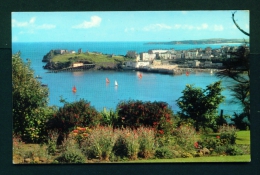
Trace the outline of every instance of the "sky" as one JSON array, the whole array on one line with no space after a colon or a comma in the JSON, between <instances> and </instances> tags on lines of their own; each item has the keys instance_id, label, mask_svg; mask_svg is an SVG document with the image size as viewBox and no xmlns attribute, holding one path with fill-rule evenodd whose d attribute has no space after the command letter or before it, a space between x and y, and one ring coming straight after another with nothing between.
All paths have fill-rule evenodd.
<instances>
[{"instance_id":1,"label":"sky","mask_svg":"<svg viewBox=\"0 0 260 175\"><path fill-rule=\"evenodd\" d=\"M12 42L74 42L127 41L171 41L192 40L216 38L233 39L248 39L248 37L239 31L234 24L232 20L232 13L236 10L232 10L228 11L146 11L126 12L128 11L94 12L12 12ZM235 14L235 19L237 23L244 31L249 32L249 11L243 10L238 10Z\"/></svg>"}]
</instances>

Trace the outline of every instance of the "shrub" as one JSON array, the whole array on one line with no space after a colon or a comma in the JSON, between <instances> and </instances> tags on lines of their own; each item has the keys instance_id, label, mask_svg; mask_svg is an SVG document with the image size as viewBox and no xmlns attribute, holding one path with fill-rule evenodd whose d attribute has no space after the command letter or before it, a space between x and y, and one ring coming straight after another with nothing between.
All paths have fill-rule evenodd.
<instances>
[{"instance_id":1,"label":"shrub","mask_svg":"<svg viewBox=\"0 0 260 175\"><path fill-rule=\"evenodd\" d=\"M34 71L30 67L30 61L24 63L20 56L20 52L12 56L12 86L13 108L13 130L15 134L21 135L21 138L26 142L40 142L44 140L47 133L45 129L45 122L49 116L49 108L47 108L49 90L45 87L42 87L40 82L34 77Z\"/></svg>"},{"instance_id":2,"label":"shrub","mask_svg":"<svg viewBox=\"0 0 260 175\"><path fill-rule=\"evenodd\" d=\"M86 160L83 153L82 153L80 149L70 149L68 150L67 150L60 155L60 156L55 159L58 163L86 163Z\"/></svg>"},{"instance_id":3,"label":"shrub","mask_svg":"<svg viewBox=\"0 0 260 175\"><path fill-rule=\"evenodd\" d=\"M111 109L108 112L104 107L103 111L100 112L101 116L102 116L101 125L108 126L115 126L119 125L117 123L118 117L117 112L116 112Z\"/></svg>"},{"instance_id":4,"label":"shrub","mask_svg":"<svg viewBox=\"0 0 260 175\"><path fill-rule=\"evenodd\" d=\"M112 152L116 139L117 135L113 132L113 128L111 127L97 127L93 129L82 146L83 150L85 151L89 158L99 158L102 160L109 160L109 157Z\"/></svg>"},{"instance_id":5,"label":"shrub","mask_svg":"<svg viewBox=\"0 0 260 175\"><path fill-rule=\"evenodd\" d=\"M81 149L82 142L83 143L85 141L91 132L92 130L90 128L86 127L75 127L77 128L73 130L70 134L73 138L78 144Z\"/></svg>"},{"instance_id":6,"label":"shrub","mask_svg":"<svg viewBox=\"0 0 260 175\"><path fill-rule=\"evenodd\" d=\"M48 154L55 154L57 146L57 142L59 134L58 131L49 131L48 134L48 138L47 147L46 151L47 149Z\"/></svg>"},{"instance_id":7,"label":"shrub","mask_svg":"<svg viewBox=\"0 0 260 175\"><path fill-rule=\"evenodd\" d=\"M221 141L219 140L221 139L216 138L206 137L204 138L196 143L198 143L198 148L206 148L212 150L210 149L215 149L217 147L222 145Z\"/></svg>"},{"instance_id":8,"label":"shrub","mask_svg":"<svg viewBox=\"0 0 260 175\"><path fill-rule=\"evenodd\" d=\"M119 125L126 127L137 128L141 126L150 127L163 131L164 133L165 134L172 131L170 131L172 124L173 113L171 109L169 108L167 103L163 102L146 102L130 100L128 101L122 101L117 105L118 117L119 115L118 121Z\"/></svg>"},{"instance_id":9,"label":"shrub","mask_svg":"<svg viewBox=\"0 0 260 175\"><path fill-rule=\"evenodd\" d=\"M59 108L58 112L54 114L52 118L48 123L50 129L57 129L62 133L68 134L70 130L77 126L82 127L90 126L91 127L99 125L100 121L102 117L99 113L94 107L90 106L90 103L82 99L80 100L72 103L64 102L65 103L63 107Z\"/></svg>"},{"instance_id":10,"label":"shrub","mask_svg":"<svg viewBox=\"0 0 260 175\"><path fill-rule=\"evenodd\" d=\"M193 147L195 141L196 131L194 127L190 126L181 126L179 127L174 130L175 142L185 150L189 150L194 148Z\"/></svg>"},{"instance_id":11,"label":"shrub","mask_svg":"<svg viewBox=\"0 0 260 175\"><path fill-rule=\"evenodd\" d=\"M155 156L156 158L165 159L170 159L175 158L175 154L174 153L169 147L165 146L158 148L155 150Z\"/></svg>"},{"instance_id":12,"label":"shrub","mask_svg":"<svg viewBox=\"0 0 260 175\"><path fill-rule=\"evenodd\" d=\"M243 155L243 151L238 147L235 145L227 145L226 152L227 155L234 155L232 156L237 155Z\"/></svg>"},{"instance_id":13,"label":"shrub","mask_svg":"<svg viewBox=\"0 0 260 175\"><path fill-rule=\"evenodd\" d=\"M137 131L139 134L139 146L140 144L139 151L139 155L144 158L148 158L152 157L155 144L155 134L153 129L146 128L142 127L141 127L137 129Z\"/></svg>"},{"instance_id":14,"label":"shrub","mask_svg":"<svg viewBox=\"0 0 260 175\"><path fill-rule=\"evenodd\" d=\"M137 159L140 145L139 142L139 135L135 129L133 130L129 128L124 128L126 129L116 129L115 132L118 135L114 148L115 155L122 157L128 157L128 158L133 160Z\"/></svg>"},{"instance_id":15,"label":"shrub","mask_svg":"<svg viewBox=\"0 0 260 175\"><path fill-rule=\"evenodd\" d=\"M220 127L219 130L220 135L220 139L223 144L235 144L236 140L237 134L236 135L237 130L234 126L224 125Z\"/></svg>"}]
</instances>

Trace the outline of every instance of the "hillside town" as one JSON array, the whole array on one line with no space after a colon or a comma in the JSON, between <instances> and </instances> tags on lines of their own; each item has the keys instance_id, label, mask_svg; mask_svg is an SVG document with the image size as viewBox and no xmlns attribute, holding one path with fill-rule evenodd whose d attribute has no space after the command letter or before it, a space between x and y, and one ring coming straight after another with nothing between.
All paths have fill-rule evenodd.
<instances>
[{"instance_id":1,"label":"hillside town","mask_svg":"<svg viewBox=\"0 0 260 175\"><path fill-rule=\"evenodd\" d=\"M127 61L125 65L125 69L148 68L158 67L163 66L164 68L167 64L169 68L170 67L189 68L214 68L218 69L224 67L222 61L231 57L231 53L237 51L238 47L231 46L225 45L227 46L221 46L221 48L215 49L210 48L212 47L207 47L204 49L199 48L195 49L183 50L176 50L172 49L168 50L164 50L160 49L156 50L150 50L147 52L143 52L138 54L136 51L128 51L126 56L134 59L134 61ZM174 64L176 66L170 66Z\"/></svg>"}]
</instances>

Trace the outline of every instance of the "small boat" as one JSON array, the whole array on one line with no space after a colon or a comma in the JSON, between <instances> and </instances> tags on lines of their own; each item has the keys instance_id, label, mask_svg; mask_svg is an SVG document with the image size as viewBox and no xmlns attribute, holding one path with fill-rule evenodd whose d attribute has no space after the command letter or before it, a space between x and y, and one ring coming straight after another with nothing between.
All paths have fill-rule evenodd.
<instances>
[{"instance_id":1,"label":"small boat","mask_svg":"<svg viewBox=\"0 0 260 175\"><path fill-rule=\"evenodd\" d=\"M142 74L141 73L137 76L141 79L142 78Z\"/></svg>"},{"instance_id":2,"label":"small boat","mask_svg":"<svg viewBox=\"0 0 260 175\"><path fill-rule=\"evenodd\" d=\"M106 83L110 83L109 79L107 77L106 79Z\"/></svg>"},{"instance_id":3,"label":"small boat","mask_svg":"<svg viewBox=\"0 0 260 175\"><path fill-rule=\"evenodd\" d=\"M189 76L189 72L187 70L186 75L187 76Z\"/></svg>"},{"instance_id":4,"label":"small boat","mask_svg":"<svg viewBox=\"0 0 260 175\"><path fill-rule=\"evenodd\" d=\"M42 79L43 78L38 75L34 78L38 79Z\"/></svg>"},{"instance_id":5,"label":"small boat","mask_svg":"<svg viewBox=\"0 0 260 175\"><path fill-rule=\"evenodd\" d=\"M118 84L116 80L115 82L115 86L118 86Z\"/></svg>"},{"instance_id":6,"label":"small boat","mask_svg":"<svg viewBox=\"0 0 260 175\"><path fill-rule=\"evenodd\" d=\"M213 72L211 68L210 74L213 74Z\"/></svg>"},{"instance_id":7,"label":"small boat","mask_svg":"<svg viewBox=\"0 0 260 175\"><path fill-rule=\"evenodd\" d=\"M75 92L77 91L75 85L72 89L73 93L77 93Z\"/></svg>"}]
</instances>

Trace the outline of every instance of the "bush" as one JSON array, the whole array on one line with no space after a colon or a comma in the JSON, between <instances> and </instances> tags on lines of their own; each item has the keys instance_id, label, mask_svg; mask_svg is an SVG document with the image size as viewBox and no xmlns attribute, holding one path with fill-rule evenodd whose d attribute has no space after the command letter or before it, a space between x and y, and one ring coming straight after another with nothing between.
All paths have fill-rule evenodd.
<instances>
[{"instance_id":1,"label":"bush","mask_svg":"<svg viewBox=\"0 0 260 175\"><path fill-rule=\"evenodd\" d=\"M48 154L55 154L57 146L57 141L59 134L57 131L50 131L49 130L48 135L47 150Z\"/></svg>"},{"instance_id":2,"label":"bush","mask_svg":"<svg viewBox=\"0 0 260 175\"><path fill-rule=\"evenodd\" d=\"M168 148L170 147L164 146L163 147L157 148L155 151L155 156L156 158L165 159L170 159L175 158L175 156L174 152L170 149Z\"/></svg>"},{"instance_id":3,"label":"bush","mask_svg":"<svg viewBox=\"0 0 260 175\"><path fill-rule=\"evenodd\" d=\"M220 135L220 139L222 143L223 144L227 145L228 144L234 144L236 143L237 133L236 135L237 130L234 126L224 125L220 127L219 130Z\"/></svg>"},{"instance_id":4,"label":"bush","mask_svg":"<svg viewBox=\"0 0 260 175\"><path fill-rule=\"evenodd\" d=\"M95 127L90 133L86 140L82 145L82 149L85 151L89 158L99 158L102 160L109 160L110 155L112 152L117 137L116 133L113 132L113 128L109 127Z\"/></svg>"},{"instance_id":5,"label":"bush","mask_svg":"<svg viewBox=\"0 0 260 175\"><path fill-rule=\"evenodd\" d=\"M150 127L163 131L164 134L171 132L172 124L173 113L171 109L169 108L167 103L163 102L146 102L130 100L128 101L122 101L117 105L118 117L119 115L118 121L119 125L126 127L137 128L141 126Z\"/></svg>"},{"instance_id":6,"label":"bush","mask_svg":"<svg viewBox=\"0 0 260 175\"><path fill-rule=\"evenodd\" d=\"M101 125L108 126L117 126L117 122L118 118L117 112L114 112L111 108L108 112L104 107L103 111L100 112L100 113L102 117Z\"/></svg>"},{"instance_id":7,"label":"bush","mask_svg":"<svg viewBox=\"0 0 260 175\"><path fill-rule=\"evenodd\" d=\"M235 145L227 145L226 152L227 155L234 155L232 156L237 155L243 155L243 151L238 147Z\"/></svg>"},{"instance_id":8,"label":"bush","mask_svg":"<svg viewBox=\"0 0 260 175\"><path fill-rule=\"evenodd\" d=\"M62 133L68 134L75 126L84 127L88 126L93 127L99 125L100 121L102 117L99 113L94 107L90 106L90 102L86 101L83 99L80 100L72 103L64 102L65 103L63 107L59 108L58 112L54 114L52 118L48 123L49 129L57 129ZM61 140L63 140L62 137Z\"/></svg>"},{"instance_id":9,"label":"bush","mask_svg":"<svg viewBox=\"0 0 260 175\"><path fill-rule=\"evenodd\" d=\"M133 160L137 159L140 145L139 142L139 135L137 131L138 130L133 130L129 128L125 128L127 129L116 129L115 132L118 136L113 150L114 150L116 156L124 157L128 157L128 158Z\"/></svg>"},{"instance_id":10,"label":"bush","mask_svg":"<svg viewBox=\"0 0 260 175\"><path fill-rule=\"evenodd\" d=\"M58 161L58 163L86 163L86 160L83 153L82 153L80 149L70 149L68 150L61 154L62 155L58 157L54 160Z\"/></svg>"},{"instance_id":11,"label":"bush","mask_svg":"<svg viewBox=\"0 0 260 175\"><path fill-rule=\"evenodd\" d=\"M217 147L222 145L221 141L219 140L221 139L216 138L206 137L201 140L196 143L198 143L198 147L201 148L206 148L210 150L211 149L215 149Z\"/></svg>"},{"instance_id":12,"label":"bush","mask_svg":"<svg viewBox=\"0 0 260 175\"><path fill-rule=\"evenodd\" d=\"M139 133L139 146L140 144L139 151L139 155L144 158L149 158L153 156L153 154L155 143L155 135L154 130L147 128L141 127L137 129L137 133Z\"/></svg>"},{"instance_id":13,"label":"bush","mask_svg":"<svg viewBox=\"0 0 260 175\"><path fill-rule=\"evenodd\" d=\"M34 77L34 71L30 67L30 61L24 63L20 56L20 52L12 56L12 86L13 108L13 130L15 134L21 135L23 141L28 142L42 142L45 138L47 134L45 126L45 122L48 118L51 111L47 106L48 100L48 96L49 92L47 87L42 87L40 82Z\"/></svg>"},{"instance_id":14,"label":"bush","mask_svg":"<svg viewBox=\"0 0 260 175\"><path fill-rule=\"evenodd\" d=\"M194 127L190 126L184 126L186 125L178 127L174 130L173 134L175 137L175 142L185 150L189 150L194 148L193 147L195 141L196 131Z\"/></svg>"}]
</instances>

